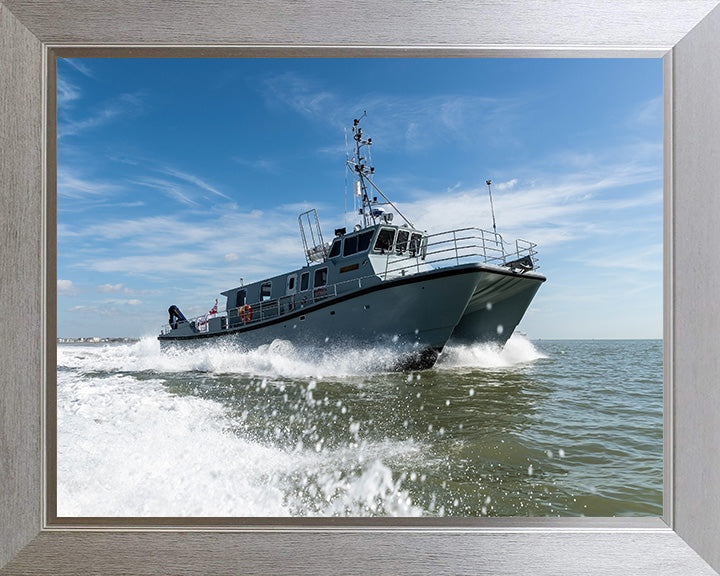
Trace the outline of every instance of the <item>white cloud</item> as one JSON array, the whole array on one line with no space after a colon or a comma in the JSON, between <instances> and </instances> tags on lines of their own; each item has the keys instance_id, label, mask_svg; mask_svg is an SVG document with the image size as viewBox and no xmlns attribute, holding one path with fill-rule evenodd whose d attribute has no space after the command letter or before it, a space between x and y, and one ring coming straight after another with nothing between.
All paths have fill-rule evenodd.
<instances>
[{"instance_id":1,"label":"white cloud","mask_svg":"<svg viewBox=\"0 0 720 576\"><path fill-rule=\"evenodd\" d=\"M77 294L77 289L71 280L61 279L57 279L57 294L60 296L71 296Z\"/></svg>"},{"instance_id":2,"label":"white cloud","mask_svg":"<svg viewBox=\"0 0 720 576\"><path fill-rule=\"evenodd\" d=\"M109 300L105 300L102 304L108 304L118 306L139 306L143 304L142 300L136 299L111 299Z\"/></svg>"},{"instance_id":3,"label":"white cloud","mask_svg":"<svg viewBox=\"0 0 720 576\"><path fill-rule=\"evenodd\" d=\"M609 177L572 174L556 178L555 182L539 185L520 183L517 179L511 180L512 186L500 187L493 197L498 230L506 241L519 237L533 241L544 247L570 242L598 234L609 234L620 231L629 210L656 208L660 211L662 204L662 193L660 189L640 194L635 193L625 196L618 193L629 181L642 183L651 179L643 166L617 166L610 171L616 175ZM492 230L492 219L486 186L472 189L463 189L436 196L423 196L413 201L399 203L399 209L418 227L434 233L455 228L474 227ZM627 229L636 229L642 224L635 219ZM646 218L654 218L652 210ZM632 218L639 218L634 212Z\"/></svg>"},{"instance_id":4,"label":"white cloud","mask_svg":"<svg viewBox=\"0 0 720 576\"><path fill-rule=\"evenodd\" d=\"M98 286L97 289L100 292L106 293L111 292L117 292L123 290L123 286L122 282L117 284L106 284Z\"/></svg>"},{"instance_id":5,"label":"white cloud","mask_svg":"<svg viewBox=\"0 0 720 576\"><path fill-rule=\"evenodd\" d=\"M504 182L502 182L493 184L494 188L500 191L513 189L518 182L517 178Z\"/></svg>"}]
</instances>

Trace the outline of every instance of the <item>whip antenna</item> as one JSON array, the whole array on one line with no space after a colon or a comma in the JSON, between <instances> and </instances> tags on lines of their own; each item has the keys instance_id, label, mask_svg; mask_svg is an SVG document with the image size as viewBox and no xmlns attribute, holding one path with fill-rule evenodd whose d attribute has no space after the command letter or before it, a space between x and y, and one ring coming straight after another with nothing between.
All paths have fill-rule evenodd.
<instances>
[{"instance_id":1,"label":"whip antenna","mask_svg":"<svg viewBox=\"0 0 720 576\"><path fill-rule=\"evenodd\" d=\"M492 181L490 180L486 180L486 183L488 187L489 196L490 202L494 233L497 235L496 224L494 210L492 197L491 188Z\"/></svg>"}]
</instances>

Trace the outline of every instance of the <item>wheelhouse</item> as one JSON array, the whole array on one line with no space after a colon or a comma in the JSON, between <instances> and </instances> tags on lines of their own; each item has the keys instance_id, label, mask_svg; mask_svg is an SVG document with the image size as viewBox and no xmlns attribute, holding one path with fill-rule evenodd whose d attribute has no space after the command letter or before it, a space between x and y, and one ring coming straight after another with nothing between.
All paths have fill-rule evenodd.
<instances>
[{"instance_id":1,"label":"wheelhouse","mask_svg":"<svg viewBox=\"0 0 720 576\"><path fill-rule=\"evenodd\" d=\"M419 231L409 228L384 225L379 225L369 229L365 229L346 234L340 230L336 231L336 237L333 241L328 254L328 259L334 259L340 257L344 258L367 253L384 255L389 254L395 254L399 256L412 257L423 254L423 251L426 247L425 235Z\"/></svg>"}]
</instances>

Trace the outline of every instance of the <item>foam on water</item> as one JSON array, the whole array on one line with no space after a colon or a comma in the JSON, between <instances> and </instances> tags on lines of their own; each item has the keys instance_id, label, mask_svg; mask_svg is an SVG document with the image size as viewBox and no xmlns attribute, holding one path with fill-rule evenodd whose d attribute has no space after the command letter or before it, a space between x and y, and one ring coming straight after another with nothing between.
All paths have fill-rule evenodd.
<instances>
[{"instance_id":1,"label":"foam on water","mask_svg":"<svg viewBox=\"0 0 720 576\"><path fill-rule=\"evenodd\" d=\"M396 358L396 352L388 347L355 348L338 346L331 346L321 349L296 347L288 341L277 340L268 345L249 350L227 343L209 343L190 348L169 348L162 351L156 337L146 337L134 344L109 345L102 347L72 345L58 348L58 366L83 372L151 372L159 374L185 372L206 372L218 374L237 374L292 378L306 378L341 377L371 374L383 370L382 366L390 366Z\"/></svg>"},{"instance_id":2,"label":"foam on water","mask_svg":"<svg viewBox=\"0 0 720 576\"><path fill-rule=\"evenodd\" d=\"M220 374L241 374L291 378L322 378L326 376L334 378L369 374L380 371L380 367L392 364L394 353L391 349L382 347L364 348L330 347L321 350L298 348L288 341L277 340L270 344L249 351L228 343L213 343L191 348L181 348L162 350L156 338L148 336L136 343L104 346L74 346L58 348L58 366L83 372L150 372L159 374L185 372L206 372ZM493 344L483 344L447 346L436 365L436 369L475 368L503 368L533 361L544 357L526 337L514 333L503 348Z\"/></svg>"},{"instance_id":3,"label":"foam on water","mask_svg":"<svg viewBox=\"0 0 720 576\"><path fill-rule=\"evenodd\" d=\"M387 459L412 457L420 448L413 441L364 443L355 433L350 443L330 450L313 446L285 449L231 433L235 423L219 403L207 399L169 394L159 378L141 379L125 374L84 375L68 369L58 372L58 515L63 516L209 516L374 515L421 515L383 461ZM91 354L91 346L62 351L62 362L84 366L90 360L98 361L103 356ZM116 349L111 365L124 353Z\"/></svg>"},{"instance_id":4,"label":"foam on water","mask_svg":"<svg viewBox=\"0 0 720 576\"><path fill-rule=\"evenodd\" d=\"M436 365L436 369L443 370L462 368L506 368L534 361L544 357L525 336L515 333L506 343L504 347L495 344L451 345L446 347Z\"/></svg>"}]
</instances>

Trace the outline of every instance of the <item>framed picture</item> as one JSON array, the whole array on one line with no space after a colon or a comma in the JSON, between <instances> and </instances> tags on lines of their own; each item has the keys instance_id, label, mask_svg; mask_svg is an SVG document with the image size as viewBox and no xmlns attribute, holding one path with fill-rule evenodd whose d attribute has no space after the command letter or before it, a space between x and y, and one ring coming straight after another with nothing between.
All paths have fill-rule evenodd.
<instances>
[{"instance_id":1,"label":"framed picture","mask_svg":"<svg viewBox=\"0 0 720 576\"><path fill-rule=\"evenodd\" d=\"M712 245L711 191L701 197L709 204L680 194L680 186L709 191L714 169L708 161L693 169L710 147L697 143L697 132L711 143L718 137L704 127L717 119L718 111L705 97L716 80L709 48L716 40L717 10L708 16L682 42L681 37L714 7L714 3L694 3L697 12L685 29L677 31L678 19L658 20L674 23L643 44L642 54L659 57L679 42L665 57L665 116L673 130L666 134L665 197L665 352L666 458L663 519L639 520L604 519L563 522L519 520L476 523L430 523L403 527L403 521L333 527L333 523L258 527L194 531L192 522L145 523L149 529L115 533L109 525L62 527L52 516L55 504L45 491L54 462L53 446L44 444L40 417L58 408L50 396L41 402L45 375L56 366L55 341L47 338L56 317L54 292L45 282L57 256L44 250L43 225L56 219L55 209L33 192L56 178L53 148L44 149L39 120L54 103L54 91L44 107L43 78L54 69L58 43L81 44L74 22L94 23L94 42L112 41L112 14L60 11L50 20L20 1L0 5L2 35L9 39L9 56L1 63L19 81L3 85L2 100L11 103L12 122L4 123L4 134L19 143L10 153L1 178L19 192L2 197L9 218L5 230L3 278L9 278L8 269L22 272L7 284L9 297L1 302L10 326L22 317L16 294L33 294L32 314L44 321L32 324L30 338L17 339L17 332L7 329L9 368L6 373L11 392L3 392L12 441L2 441L3 458L11 464L3 473L3 526L12 527L3 540L0 559L9 571L130 572L146 569L149 556L159 572L189 569L205 571L269 571L331 573L353 564L349 571L435 572L463 570L468 565L480 566L488 573L522 573L530 556L547 574L568 570L568 561L590 573L671 573L681 561L686 572L713 574L711 569L685 542L715 567L716 501L702 498L701 481L719 467L712 450L716 416L703 410L718 393L699 383L714 381L713 311L695 304L711 293L715 271L710 266L697 283L697 264L685 256L694 253L695 245ZM172 40L149 26L136 38L131 31L125 42L135 44L142 38L162 42ZM606 46L629 42L616 28L607 27L606 42ZM216 43L233 43L218 13ZM293 36L291 45L313 43L311 36ZM460 49L461 55L487 56L491 51ZM285 29L270 27L263 31L271 41ZM483 36L473 44L496 44L499 37ZM369 55L400 55L402 51L377 49ZM442 39L446 33L438 20L432 38ZM256 35L243 36L243 44L255 44L262 39ZM523 45L547 45L541 34ZM344 48L327 49L323 55L344 55ZM561 551L567 546L580 556L569 559ZM289 48L292 55L306 55L313 50ZM426 48L420 55L443 54L441 49ZM261 52L265 55L281 55L284 48ZM535 20L527 14L517 16L525 24ZM559 51L545 50L532 55L558 55ZM703 61L711 74L696 72ZM143 527L143 520L133 519L132 526ZM609 21L623 21L622 11ZM372 44L388 39L380 34ZM196 34L210 33L203 25ZM17 361L24 350L27 362Z\"/></svg>"},{"instance_id":2,"label":"framed picture","mask_svg":"<svg viewBox=\"0 0 720 576\"><path fill-rule=\"evenodd\" d=\"M359 517L660 516L662 512L662 61L658 59L457 59L64 58L58 49L58 361L58 522L67 517L205 517Z\"/></svg>"}]
</instances>

